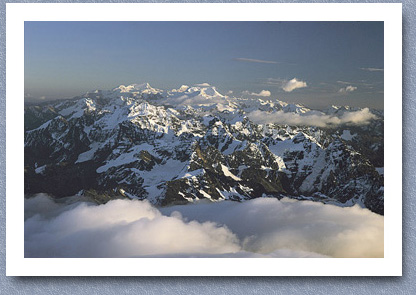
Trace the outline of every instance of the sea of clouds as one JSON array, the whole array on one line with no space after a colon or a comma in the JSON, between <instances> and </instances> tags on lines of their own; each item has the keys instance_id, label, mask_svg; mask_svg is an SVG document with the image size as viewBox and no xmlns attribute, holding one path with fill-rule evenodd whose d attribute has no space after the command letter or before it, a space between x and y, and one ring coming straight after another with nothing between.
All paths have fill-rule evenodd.
<instances>
[{"instance_id":1,"label":"sea of clouds","mask_svg":"<svg viewBox=\"0 0 416 295\"><path fill-rule=\"evenodd\" d=\"M114 200L102 205L77 201L58 203L46 195L40 194L33 198L25 199L25 257L266 257L384 257L384 217L357 206L346 208L314 202L285 199L261 198L240 203L228 201L214 203L209 202L161 208L156 208L147 201L131 200Z\"/></svg>"},{"instance_id":2,"label":"sea of clouds","mask_svg":"<svg viewBox=\"0 0 416 295\"><path fill-rule=\"evenodd\" d=\"M350 125L364 125L369 124L372 120L378 118L367 108L357 111L346 112L341 115L330 115L314 113L310 114L299 114L290 112L286 113L282 111L276 111L271 113L258 110L249 113L248 116L254 123L261 124L273 123L278 124L296 125L311 126L324 127L341 125L345 124Z\"/></svg>"}]
</instances>

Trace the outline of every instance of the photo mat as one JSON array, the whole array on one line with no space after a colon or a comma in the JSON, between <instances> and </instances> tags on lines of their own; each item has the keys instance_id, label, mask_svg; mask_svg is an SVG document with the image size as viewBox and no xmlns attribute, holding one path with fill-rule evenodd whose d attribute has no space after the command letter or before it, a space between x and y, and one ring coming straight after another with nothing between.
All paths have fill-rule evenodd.
<instances>
[{"instance_id":1,"label":"photo mat","mask_svg":"<svg viewBox=\"0 0 416 295\"><path fill-rule=\"evenodd\" d=\"M227 174L228 172L228 176L230 176L239 177L230 172L227 167L222 167L222 172L223 170L224 174ZM385 83L385 89L386 95L385 102L387 106L387 94L389 90L388 89L388 83ZM387 81L388 76L387 71L388 67L388 63L386 61L385 66L385 75ZM346 89L343 91L347 92L349 90L346 90L349 85L348 85L344 87L340 87L340 90L338 91L342 92L341 89ZM386 124L388 124L389 113L388 115L387 113L385 119ZM262 259L264 260L267 260L267 263L266 261L264 261L265 264L272 263L274 262L268 262L270 259ZM387 177L388 173L386 173L386 188L388 184ZM388 257L389 255L387 254L382 260L389 260L385 258ZM244 61L240 60L240 62L249 62L253 63L253 61ZM386 133L384 134L388 134L388 129L386 125ZM227 261L226 264L230 261L229 259L225 259L224 261ZM388 213L387 206L386 208L386 216L388 216L387 213ZM388 50L386 50L385 55L388 54ZM385 31L386 35L384 36L388 35L387 30ZM26 261L31 260L33 259L27 259L25 258ZM254 63L258 63L258 59L257 61L254 61ZM243 261L248 261L247 259L243 259ZM300 260L304 261L304 259L298 259L296 260ZM365 261L367 259L362 259L362 261ZM244 59L241 57L236 57L242 59ZM259 91L257 94L261 93L261 91ZM386 196L387 194L387 187L386 189ZM308 262L306 262L306 265L310 263ZM243 262L246 263L252 263L250 262ZM386 149L388 148L386 143ZM258 263L254 261L253 261L253 263ZM231 262L231 264L234 264L234 262ZM385 24L387 23L389 22L385 22ZM224 168L226 171L224 172ZM252 260L256 260L258 259L254 259ZM239 263L241 262L237 262L235 263ZM259 263L263 263L263 262L262 260L262 262ZM389 251L385 252L388 253L388 252ZM224 260L222 259L221 257L221 260ZM237 259L240 260L240 258ZM289 82L291 81L286 81ZM350 86L353 87L355 86ZM353 88L348 88L351 89ZM254 93L256 92L251 92ZM387 199L386 202L387 204ZM388 249L387 247L386 250ZM39 260L41 259L36 259ZM328 259L331 260L333 259ZM374 259L377 260L379 259Z\"/></svg>"}]
</instances>

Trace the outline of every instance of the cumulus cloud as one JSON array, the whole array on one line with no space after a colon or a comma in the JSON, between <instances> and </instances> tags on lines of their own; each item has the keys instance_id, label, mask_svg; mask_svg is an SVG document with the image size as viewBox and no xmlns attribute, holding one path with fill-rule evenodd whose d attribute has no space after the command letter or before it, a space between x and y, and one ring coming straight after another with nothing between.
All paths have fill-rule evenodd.
<instances>
[{"instance_id":1,"label":"cumulus cloud","mask_svg":"<svg viewBox=\"0 0 416 295\"><path fill-rule=\"evenodd\" d=\"M201 83L199 84L195 84L195 86L202 87L207 87L212 86L208 83Z\"/></svg>"},{"instance_id":2,"label":"cumulus cloud","mask_svg":"<svg viewBox=\"0 0 416 295\"><path fill-rule=\"evenodd\" d=\"M373 72L381 72L385 70L381 68L376 68L368 67L366 68L360 68L361 70Z\"/></svg>"},{"instance_id":3,"label":"cumulus cloud","mask_svg":"<svg viewBox=\"0 0 416 295\"><path fill-rule=\"evenodd\" d=\"M295 78L292 79L283 83L282 88L285 92L290 92L296 89L301 88L307 87L307 83L303 81L298 80Z\"/></svg>"},{"instance_id":4,"label":"cumulus cloud","mask_svg":"<svg viewBox=\"0 0 416 295\"><path fill-rule=\"evenodd\" d=\"M242 94L255 96L262 97L267 97L271 96L271 92L267 90L262 90L258 93L246 91L243 91Z\"/></svg>"},{"instance_id":5,"label":"cumulus cloud","mask_svg":"<svg viewBox=\"0 0 416 295\"><path fill-rule=\"evenodd\" d=\"M58 204L43 195L25 201L25 257L219 257L383 257L383 216L358 207L345 208L308 201L281 200L265 198L252 200L241 203L235 202L204 203L155 209L147 201L129 200L115 200L103 205L80 203L69 206Z\"/></svg>"},{"instance_id":6,"label":"cumulus cloud","mask_svg":"<svg viewBox=\"0 0 416 295\"><path fill-rule=\"evenodd\" d=\"M75 207L63 212L54 218L47 218L43 215L37 214L25 220L25 257L128 257L152 255L187 253L188 256L194 253L204 253L211 254L232 253L240 250L239 242L235 235L225 227L208 221L202 223L194 221L186 221L177 213L170 216L164 216L146 201L120 200L113 200L104 205L95 206L82 203ZM25 203L25 207L33 207L34 200L31 204ZM46 203L44 195L36 198L43 198L42 203Z\"/></svg>"},{"instance_id":7,"label":"cumulus cloud","mask_svg":"<svg viewBox=\"0 0 416 295\"><path fill-rule=\"evenodd\" d=\"M338 92L341 93L347 93L352 92L358 89L357 88L357 87L350 85L343 88L340 88Z\"/></svg>"},{"instance_id":8,"label":"cumulus cloud","mask_svg":"<svg viewBox=\"0 0 416 295\"><path fill-rule=\"evenodd\" d=\"M243 251L270 255L280 250L291 250L293 255L304 253L312 253L333 257L383 257L384 247L384 217L357 206L345 208L316 202L285 199L280 200L269 198L260 198L240 203L226 202L171 207L160 209L166 213L179 211L183 217L201 222L208 220L214 220L219 223L226 224L229 229L237 235L242 242Z\"/></svg>"},{"instance_id":9,"label":"cumulus cloud","mask_svg":"<svg viewBox=\"0 0 416 295\"><path fill-rule=\"evenodd\" d=\"M262 60L258 59L244 58L235 58L232 60L244 62L258 63L275 64L279 64L279 62L274 61Z\"/></svg>"},{"instance_id":10,"label":"cumulus cloud","mask_svg":"<svg viewBox=\"0 0 416 295\"><path fill-rule=\"evenodd\" d=\"M308 114L300 114L288 112L278 111L272 113L259 110L254 111L249 113L248 116L253 122L260 124L265 124L272 123L286 125L295 125L310 126L325 127L344 124L357 125L366 125L373 119L378 117L369 111L368 107L361 110L350 112L345 112L341 115L328 115L321 113L315 112Z\"/></svg>"}]
</instances>

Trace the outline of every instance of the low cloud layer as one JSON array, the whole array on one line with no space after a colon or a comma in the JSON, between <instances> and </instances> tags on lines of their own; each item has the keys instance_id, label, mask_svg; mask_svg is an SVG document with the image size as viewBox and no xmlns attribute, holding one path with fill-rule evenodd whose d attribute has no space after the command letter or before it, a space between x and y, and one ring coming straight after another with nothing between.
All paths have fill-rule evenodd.
<instances>
[{"instance_id":1,"label":"low cloud layer","mask_svg":"<svg viewBox=\"0 0 416 295\"><path fill-rule=\"evenodd\" d=\"M298 80L295 78L294 78L290 80L285 82L282 87L282 89L286 92L291 92L296 89L301 88L307 87L307 83L303 81Z\"/></svg>"},{"instance_id":2,"label":"low cloud layer","mask_svg":"<svg viewBox=\"0 0 416 295\"><path fill-rule=\"evenodd\" d=\"M262 90L258 93L246 91L241 92L246 95L248 95L260 97L269 97L271 96L271 92L267 90Z\"/></svg>"},{"instance_id":3,"label":"low cloud layer","mask_svg":"<svg viewBox=\"0 0 416 295\"><path fill-rule=\"evenodd\" d=\"M354 112L346 112L341 115L328 115L316 113L308 114L286 113L282 111L273 112L271 113L258 110L252 112L247 115L254 123L261 124L265 124L272 123L286 125L296 125L309 126L326 127L345 124L354 125L366 125L373 119L377 119L376 115L372 114L368 108L365 108Z\"/></svg>"},{"instance_id":4,"label":"low cloud layer","mask_svg":"<svg viewBox=\"0 0 416 295\"><path fill-rule=\"evenodd\" d=\"M229 202L182 206L160 209L165 213L178 211L185 217L191 220L195 219L201 222L214 219L217 223L224 224L242 240L242 247L245 251L265 254L269 254L282 249L289 250L295 253L313 253L333 257L382 257L384 250L384 217L373 213L367 209L363 209L357 206L344 208L332 205L326 205L316 202L287 199L280 200L269 198L260 198L241 203Z\"/></svg>"},{"instance_id":5,"label":"low cloud layer","mask_svg":"<svg viewBox=\"0 0 416 295\"><path fill-rule=\"evenodd\" d=\"M186 222L177 213L169 217L163 215L146 201L114 200L104 205L96 206L82 203L75 207L61 213L53 218L45 218L45 215L35 215L25 221L25 257L127 257L153 255L185 253L189 255L196 253L218 254L238 252L240 248L236 236L225 227L221 227L212 222L199 223L194 221ZM37 202L47 203L44 196L39 196ZM32 201L31 206L26 202L26 210L30 210L36 201Z\"/></svg>"},{"instance_id":6,"label":"low cloud layer","mask_svg":"<svg viewBox=\"0 0 416 295\"><path fill-rule=\"evenodd\" d=\"M170 207L157 210L146 201L130 200L115 200L100 206L84 203L60 206L43 194L25 201L25 257L140 257L144 256L167 257L341 257L383 257L384 217L358 207L345 208L308 201L282 200L264 198L247 201L242 203L234 202L204 203Z\"/></svg>"}]
</instances>

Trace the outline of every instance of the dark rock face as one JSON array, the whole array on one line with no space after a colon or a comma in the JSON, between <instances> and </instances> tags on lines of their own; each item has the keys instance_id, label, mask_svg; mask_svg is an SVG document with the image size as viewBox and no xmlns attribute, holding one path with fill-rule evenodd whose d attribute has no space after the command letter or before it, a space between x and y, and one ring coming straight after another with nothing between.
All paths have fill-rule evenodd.
<instances>
[{"instance_id":1,"label":"dark rock face","mask_svg":"<svg viewBox=\"0 0 416 295\"><path fill-rule=\"evenodd\" d=\"M234 111L214 109L207 115L206 109L190 108L170 108L166 102L158 102L163 97L161 93L115 96L100 91L76 99L49 105L28 107L25 111L25 194L44 192L62 197L80 193L102 202L119 197L146 199L163 206L190 202L200 199L241 201L265 196L278 198L287 197L312 200L344 206L360 205L380 214L384 213L384 180L374 167L383 167L383 119L373 120L371 124L362 126L343 126L327 128L305 127L270 124L254 124L239 107ZM350 138L344 134L345 130L354 135Z\"/></svg>"}]
</instances>

